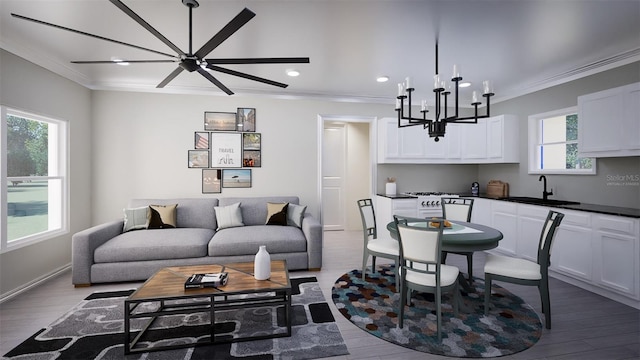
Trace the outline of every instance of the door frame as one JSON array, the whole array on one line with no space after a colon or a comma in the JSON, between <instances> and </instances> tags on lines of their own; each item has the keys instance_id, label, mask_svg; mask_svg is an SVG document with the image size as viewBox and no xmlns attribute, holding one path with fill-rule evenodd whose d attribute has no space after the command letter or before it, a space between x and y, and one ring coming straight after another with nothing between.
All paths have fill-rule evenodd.
<instances>
[{"instance_id":1,"label":"door frame","mask_svg":"<svg viewBox=\"0 0 640 360\"><path fill-rule=\"evenodd\" d=\"M324 226L322 215L323 204L322 199L323 181L323 154L324 126L325 122L331 122L335 121L349 123L369 123L369 154L370 162L369 166L371 175L370 183L371 197L373 200L377 186L377 149L376 145L377 133L377 123L378 117L374 116L362 116L340 115L319 114L317 117L317 132L318 136L317 145L317 149L318 157L317 162L318 166L317 193L317 213L319 217L321 225Z\"/></svg>"}]
</instances>

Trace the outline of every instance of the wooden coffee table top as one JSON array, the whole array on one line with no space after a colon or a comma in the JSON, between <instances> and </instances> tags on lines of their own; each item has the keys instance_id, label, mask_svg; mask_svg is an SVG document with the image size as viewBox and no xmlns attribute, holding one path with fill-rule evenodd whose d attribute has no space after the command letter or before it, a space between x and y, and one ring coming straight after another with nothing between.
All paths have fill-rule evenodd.
<instances>
[{"instance_id":1,"label":"wooden coffee table top","mask_svg":"<svg viewBox=\"0 0 640 360\"><path fill-rule=\"evenodd\" d=\"M276 260L271 262L271 277L267 280L255 280L254 275L254 262L207 265L194 265L163 268L156 273L128 298L129 301L156 300L164 299L218 295L226 295L291 289L291 285L285 260ZM229 279L226 285L219 288L184 289L184 283L191 275L199 273L214 273L224 271L229 273Z\"/></svg>"}]
</instances>

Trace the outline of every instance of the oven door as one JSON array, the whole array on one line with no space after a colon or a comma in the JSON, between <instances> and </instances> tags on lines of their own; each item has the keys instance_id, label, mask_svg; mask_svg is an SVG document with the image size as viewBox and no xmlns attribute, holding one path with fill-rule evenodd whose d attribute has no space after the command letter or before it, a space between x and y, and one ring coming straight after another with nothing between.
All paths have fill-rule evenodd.
<instances>
[{"instance_id":1,"label":"oven door","mask_svg":"<svg viewBox=\"0 0 640 360\"><path fill-rule=\"evenodd\" d=\"M419 208L418 211L418 218L427 218L438 217L442 217L442 209L439 207L435 207L433 208Z\"/></svg>"}]
</instances>

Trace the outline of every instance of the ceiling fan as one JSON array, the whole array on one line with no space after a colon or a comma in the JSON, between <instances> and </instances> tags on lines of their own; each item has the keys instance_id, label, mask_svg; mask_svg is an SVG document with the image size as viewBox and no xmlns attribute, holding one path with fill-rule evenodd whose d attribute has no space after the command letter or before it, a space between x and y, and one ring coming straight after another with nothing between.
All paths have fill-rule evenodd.
<instances>
[{"instance_id":1,"label":"ceiling fan","mask_svg":"<svg viewBox=\"0 0 640 360\"><path fill-rule=\"evenodd\" d=\"M157 85L157 88L163 88L184 70L191 72L196 71L230 96L234 93L209 72L204 69L205 67L211 70L279 87L286 88L286 84L217 66L227 64L276 64L309 63L309 57L245 58L213 58L203 59L212 51L254 17L256 14L245 8L198 50L194 53L192 49L192 10L200 5L196 0L182 0L183 4L189 8L189 52L185 53L132 10L119 0L109 0L116 6L152 34L177 53L177 55L170 54L73 29L35 19L12 13L13 17L60 29L127 46L173 58L164 60L121 60L99 61L70 61L77 64L107 64L130 63L178 63L179 66Z\"/></svg>"}]
</instances>

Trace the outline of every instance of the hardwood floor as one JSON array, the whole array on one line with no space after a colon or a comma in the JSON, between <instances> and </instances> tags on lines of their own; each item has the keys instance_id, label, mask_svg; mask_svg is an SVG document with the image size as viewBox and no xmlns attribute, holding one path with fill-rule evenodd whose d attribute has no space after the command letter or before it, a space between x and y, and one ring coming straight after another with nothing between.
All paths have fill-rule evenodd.
<instances>
[{"instance_id":1,"label":"hardwood floor","mask_svg":"<svg viewBox=\"0 0 640 360\"><path fill-rule=\"evenodd\" d=\"M551 279L551 302L553 325L551 330L544 329L540 341L530 349L501 359L640 359L640 311L557 280ZM68 271L0 304L0 355L5 353L38 330L52 322L89 294L98 291L109 291L135 288L139 283L96 285L86 288L74 288L71 284L71 272ZM358 231L325 231L325 239L322 270L318 272L292 271L294 277L309 275L317 277L327 300L332 305L331 290L336 279L346 272L361 266L362 248L362 233ZM413 351L384 341L368 334L349 322L332 306L336 320L349 349L350 355L330 359L444 359L444 357ZM497 282L522 298L540 314L540 299L536 288ZM481 277L484 263L484 255L478 252L474 257L474 274ZM467 260L463 257L451 253L447 263L457 265L465 272ZM378 259L379 263L388 262L384 259Z\"/></svg>"}]
</instances>

